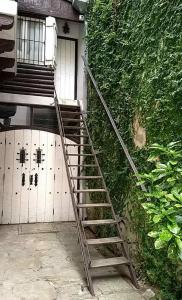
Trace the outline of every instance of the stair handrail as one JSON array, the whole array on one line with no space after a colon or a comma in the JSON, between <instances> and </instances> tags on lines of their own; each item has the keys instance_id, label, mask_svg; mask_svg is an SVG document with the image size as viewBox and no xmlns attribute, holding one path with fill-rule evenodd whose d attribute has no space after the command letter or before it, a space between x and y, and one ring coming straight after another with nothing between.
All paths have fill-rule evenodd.
<instances>
[{"instance_id":1,"label":"stair handrail","mask_svg":"<svg viewBox=\"0 0 182 300\"><path fill-rule=\"evenodd\" d=\"M97 93L102 104L108 117L114 131L122 148L131 167L131 168L139 182L141 180L140 179L139 173L135 164L131 156L125 143L120 134L115 122L109 109L105 101L101 92L95 79L90 68L86 59L82 54L82 58L87 71L93 84ZM142 191L147 192L147 190L144 184L140 183L139 183L140 187L141 187Z\"/></svg>"}]
</instances>

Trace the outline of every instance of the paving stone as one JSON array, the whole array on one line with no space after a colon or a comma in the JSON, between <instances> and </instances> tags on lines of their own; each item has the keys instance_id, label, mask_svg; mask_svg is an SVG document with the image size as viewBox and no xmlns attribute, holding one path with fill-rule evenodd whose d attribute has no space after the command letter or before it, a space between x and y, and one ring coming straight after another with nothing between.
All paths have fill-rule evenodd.
<instances>
[{"instance_id":1,"label":"paving stone","mask_svg":"<svg viewBox=\"0 0 182 300\"><path fill-rule=\"evenodd\" d=\"M94 300L141 300L143 299L130 283L131 282L119 276L116 270L112 268L108 268L107 272L109 277L101 270L95 270L94 285L96 296L92 298L86 286L84 270L79 247L77 240L76 228L74 223L59 223L57 224L27 224L22 227L16 225L0 226L0 300ZM93 248L92 253L95 257L101 257L97 250Z\"/></svg>"}]
</instances>

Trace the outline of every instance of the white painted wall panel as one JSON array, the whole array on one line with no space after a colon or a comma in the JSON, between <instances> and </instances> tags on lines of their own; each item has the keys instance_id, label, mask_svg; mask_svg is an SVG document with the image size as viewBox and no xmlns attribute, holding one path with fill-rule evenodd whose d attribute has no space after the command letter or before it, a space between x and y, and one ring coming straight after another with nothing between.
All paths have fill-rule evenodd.
<instances>
[{"instance_id":1,"label":"white painted wall panel","mask_svg":"<svg viewBox=\"0 0 182 300\"><path fill-rule=\"evenodd\" d=\"M5 132L2 132L0 135L0 224L2 220L3 201L4 187L4 176L5 160Z\"/></svg>"}]
</instances>

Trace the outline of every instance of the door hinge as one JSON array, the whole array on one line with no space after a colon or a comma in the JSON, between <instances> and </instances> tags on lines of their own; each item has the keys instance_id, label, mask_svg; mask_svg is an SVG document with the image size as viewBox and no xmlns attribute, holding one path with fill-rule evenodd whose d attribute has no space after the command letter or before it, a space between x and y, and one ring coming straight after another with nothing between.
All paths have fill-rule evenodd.
<instances>
[{"instance_id":1,"label":"door hinge","mask_svg":"<svg viewBox=\"0 0 182 300\"><path fill-rule=\"evenodd\" d=\"M3 209L2 212L1 216L3 217Z\"/></svg>"},{"instance_id":2,"label":"door hinge","mask_svg":"<svg viewBox=\"0 0 182 300\"><path fill-rule=\"evenodd\" d=\"M54 207L53 209L53 216L54 214Z\"/></svg>"},{"instance_id":3,"label":"door hinge","mask_svg":"<svg viewBox=\"0 0 182 300\"><path fill-rule=\"evenodd\" d=\"M54 180L55 182L56 175L54 173Z\"/></svg>"}]
</instances>

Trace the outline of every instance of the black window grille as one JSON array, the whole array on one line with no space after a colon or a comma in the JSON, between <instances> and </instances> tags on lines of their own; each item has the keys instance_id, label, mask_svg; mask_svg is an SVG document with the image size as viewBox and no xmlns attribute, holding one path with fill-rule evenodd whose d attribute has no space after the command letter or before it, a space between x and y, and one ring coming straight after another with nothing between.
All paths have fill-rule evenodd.
<instances>
[{"instance_id":1,"label":"black window grille","mask_svg":"<svg viewBox=\"0 0 182 300\"><path fill-rule=\"evenodd\" d=\"M19 16L18 18L17 35L17 61L20 62L32 64L37 64L44 65L45 63L45 38L46 32L45 27L46 29L45 19L39 19L28 17L23 16Z\"/></svg>"}]
</instances>

